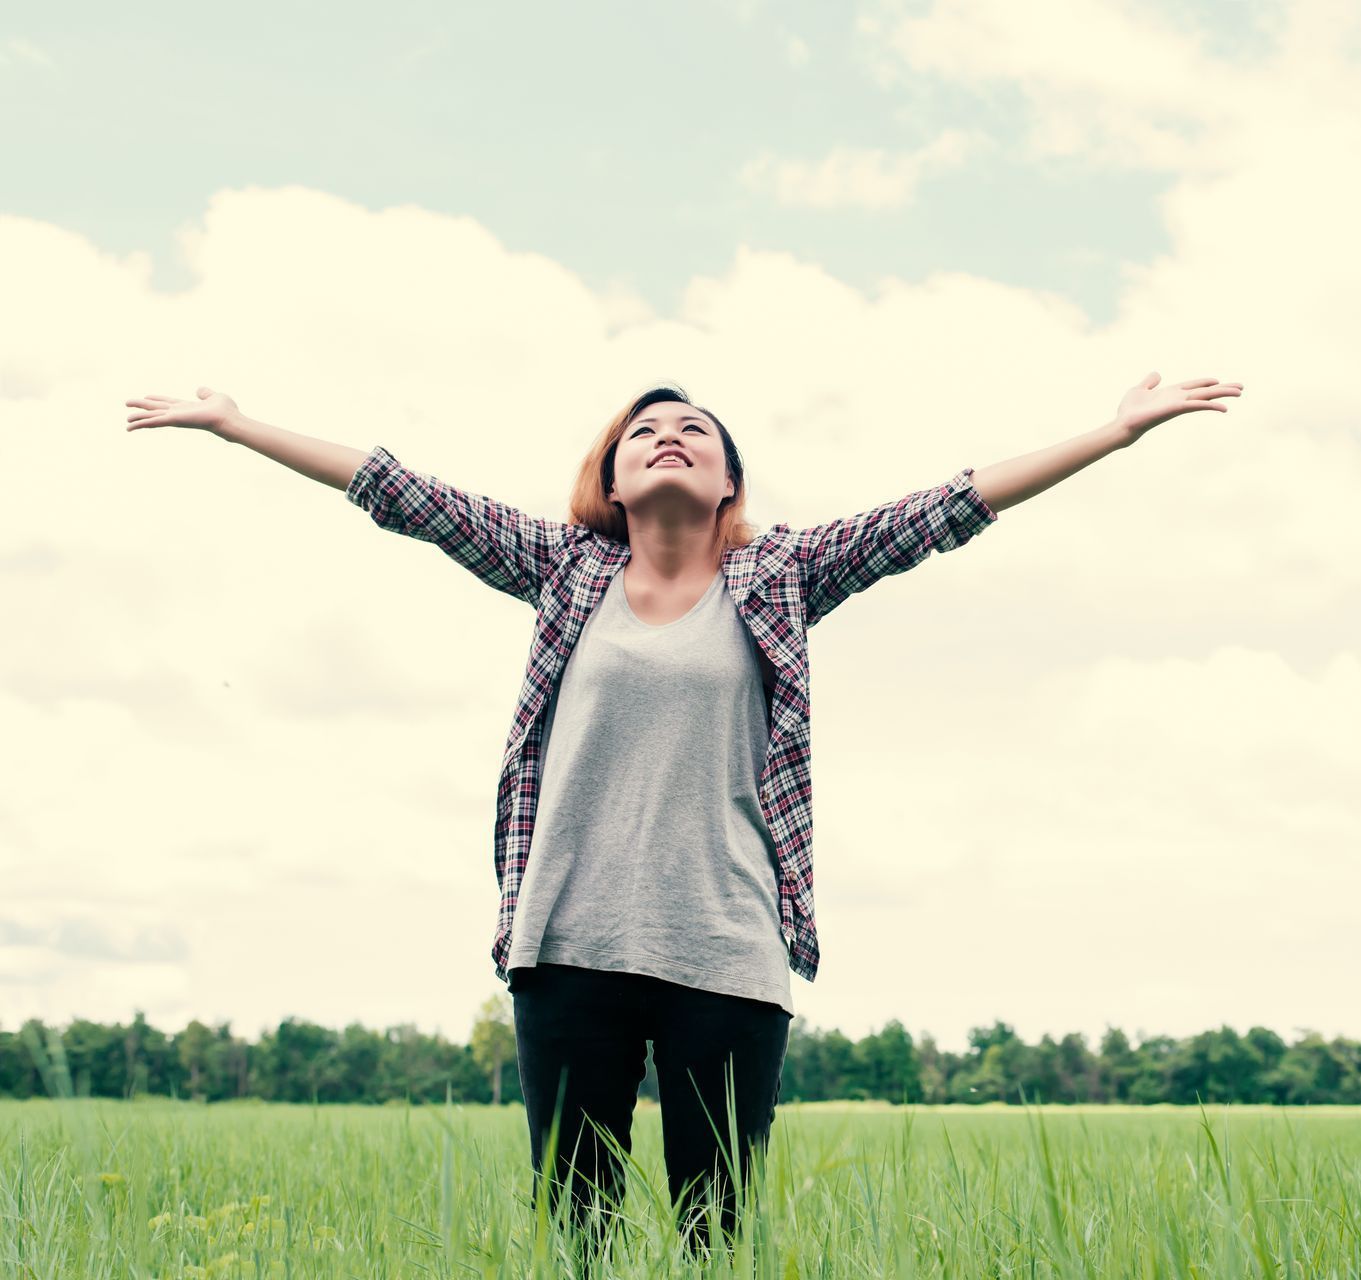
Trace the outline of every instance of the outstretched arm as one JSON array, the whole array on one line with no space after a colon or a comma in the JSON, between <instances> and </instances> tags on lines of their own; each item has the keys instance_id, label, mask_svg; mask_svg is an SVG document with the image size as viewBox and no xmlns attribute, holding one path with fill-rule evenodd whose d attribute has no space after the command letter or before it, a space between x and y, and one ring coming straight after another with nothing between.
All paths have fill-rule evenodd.
<instances>
[{"instance_id":1,"label":"outstretched arm","mask_svg":"<svg viewBox=\"0 0 1361 1280\"><path fill-rule=\"evenodd\" d=\"M346 499L365 510L379 527L437 545L442 551L494 588L537 606L544 579L552 571L570 526L566 523L533 517L506 503L453 486L430 475L409 470L382 446L362 450L293 432L245 417L232 398L201 385L192 401L151 394L125 403L139 411L128 416L128 431L172 426L205 430L228 442L242 444L315 480L344 491Z\"/></svg>"},{"instance_id":2,"label":"outstretched arm","mask_svg":"<svg viewBox=\"0 0 1361 1280\"><path fill-rule=\"evenodd\" d=\"M358 466L344 493L348 500L366 511L378 527L434 544L488 585L537 606L545 578L552 570L569 527L566 523L533 517L507 503L456 487L431 475L407 469L385 448L376 445Z\"/></svg>"},{"instance_id":3,"label":"outstretched arm","mask_svg":"<svg viewBox=\"0 0 1361 1280\"><path fill-rule=\"evenodd\" d=\"M1044 449L979 468L971 475L974 487L994 513L1035 496L1115 450L1130 446L1154 426L1186 412L1206 409L1227 411L1228 405L1213 402L1221 397L1241 395L1242 383L1221 383L1212 378L1201 378L1159 387L1160 374L1153 372L1124 395L1114 419L1090 431Z\"/></svg>"}]
</instances>

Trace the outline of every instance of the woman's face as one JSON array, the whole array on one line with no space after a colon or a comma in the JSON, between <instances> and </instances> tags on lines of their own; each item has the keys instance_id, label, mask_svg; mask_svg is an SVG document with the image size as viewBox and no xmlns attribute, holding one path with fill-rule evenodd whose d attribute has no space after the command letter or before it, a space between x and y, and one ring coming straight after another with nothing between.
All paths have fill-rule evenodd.
<instances>
[{"instance_id":1,"label":"woman's face","mask_svg":"<svg viewBox=\"0 0 1361 1280\"><path fill-rule=\"evenodd\" d=\"M694 509L713 517L722 498L733 495L734 483L728 476L722 438L714 422L684 402L660 402L646 406L625 428L615 449L614 484L607 497L622 504L629 515ZM665 461L667 453L680 453L682 461Z\"/></svg>"}]
</instances>

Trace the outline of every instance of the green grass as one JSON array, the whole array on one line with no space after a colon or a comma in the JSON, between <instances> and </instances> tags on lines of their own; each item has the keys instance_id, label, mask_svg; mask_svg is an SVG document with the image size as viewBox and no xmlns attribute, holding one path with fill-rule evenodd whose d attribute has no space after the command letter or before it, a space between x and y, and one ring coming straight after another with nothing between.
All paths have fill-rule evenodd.
<instances>
[{"instance_id":1,"label":"green grass","mask_svg":"<svg viewBox=\"0 0 1361 1280\"><path fill-rule=\"evenodd\" d=\"M750 1275L780 1279L821 1277L1346 1277L1361 1278L1361 1108L900 1107L815 1104L779 1108L760 1193L749 1207L732 1262L723 1253L707 1271L684 1257L670 1214L657 1108L639 1103L624 1211L627 1223L601 1276ZM375 1108L63 1099L0 1102L0 1278L243 1276L334 1277L563 1277L571 1274L569 1240L532 1213L528 1134L522 1108L388 1106Z\"/></svg>"}]
</instances>

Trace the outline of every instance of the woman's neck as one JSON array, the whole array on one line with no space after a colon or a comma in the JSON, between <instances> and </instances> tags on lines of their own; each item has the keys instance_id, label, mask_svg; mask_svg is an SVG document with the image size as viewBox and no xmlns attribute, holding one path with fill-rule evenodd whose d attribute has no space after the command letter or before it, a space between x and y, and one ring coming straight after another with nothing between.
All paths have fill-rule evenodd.
<instances>
[{"instance_id":1,"label":"woman's neck","mask_svg":"<svg viewBox=\"0 0 1361 1280\"><path fill-rule=\"evenodd\" d=\"M714 526L635 527L630 525L629 534L630 556L630 579L660 582L684 582L699 578L709 579L721 566L722 556L716 544Z\"/></svg>"}]
</instances>

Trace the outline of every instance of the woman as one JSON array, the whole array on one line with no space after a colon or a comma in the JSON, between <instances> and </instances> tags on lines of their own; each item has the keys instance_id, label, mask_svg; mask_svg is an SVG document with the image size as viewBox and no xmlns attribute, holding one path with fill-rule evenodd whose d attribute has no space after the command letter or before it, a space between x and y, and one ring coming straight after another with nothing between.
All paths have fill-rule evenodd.
<instances>
[{"instance_id":1,"label":"woman","mask_svg":"<svg viewBox=\"0 0 1361 1280\"><path fill-rule=\"evenodd\" d=\"M809 694L806 631L850 595L967 541L1006 508L1037 494L1173 417L1242 393L1242 384L1201 378L1163 387L1154 372L1124 394L1112 421L1060 444L983 468L850 517L795 531L783 523L760 535L744 519L744 464L725 426L676 387L657 387L633 399L605 428L579 468L566 523L546 520L405 468L381 445L366 453L247 419L229 397L201 386L194 401L152 396L130 401L129 428L179 426L205 429L339 489L383 528L433 543L489 585L535 606L537 627L499 778L494 851L502 902L491 957L513 994L518 1058L536 1174L551 1160L553 1197L570 1181L573 1221L584 1225L593 1203L616 1209L648 1039L654 1042L668 1180L683 1237L694 1248L708 1243L703 1201L713 1192L729 1247L736 1228L738 1191L768 1144L792 1014L789 970L813 981L819 960L812 896Z\"/></svg>"}]
</instances>

